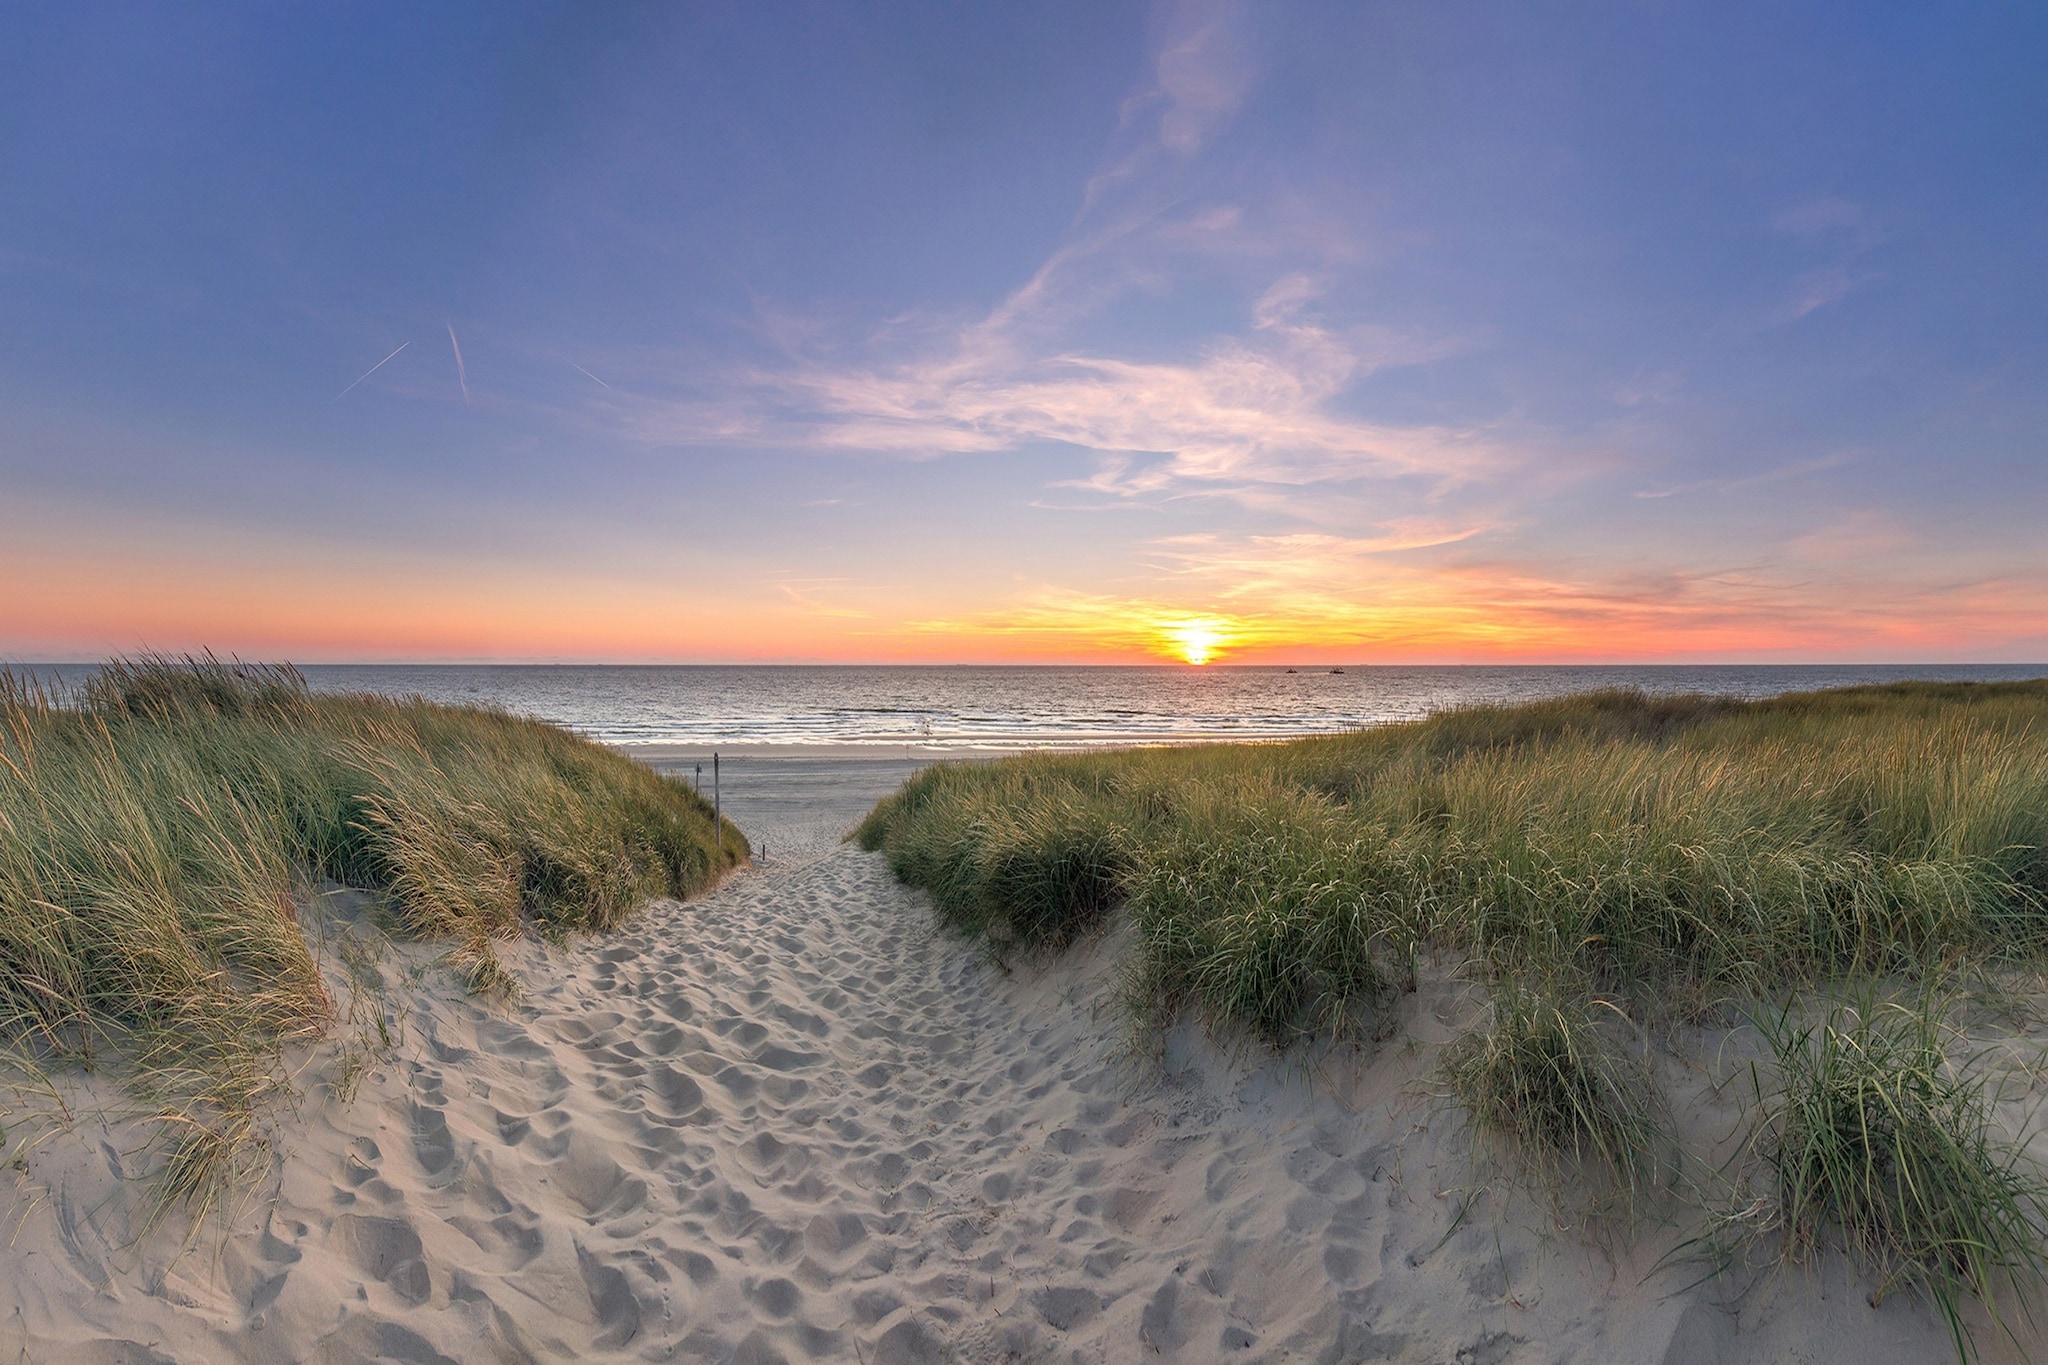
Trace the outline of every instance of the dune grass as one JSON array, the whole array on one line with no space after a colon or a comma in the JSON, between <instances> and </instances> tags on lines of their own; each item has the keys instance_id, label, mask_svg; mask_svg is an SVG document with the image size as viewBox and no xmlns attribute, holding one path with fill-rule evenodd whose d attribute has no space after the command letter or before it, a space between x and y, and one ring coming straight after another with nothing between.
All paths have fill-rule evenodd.
<instances>
[{"instance_id":1,"label":"dune grass","mask_svg":"<svg viewBox=\"0 0 2048 1365\"><path fill-rule=\"evenodd\" d=\"M294 893L315 878L381 891L404 932L450 943L453 961L477 987L508 986L491 943L530 926L549 934L611 928L648 896L693 894L747 854L746 840L728 824L719 851L708 805L687 787L555 727L489 710L362 695L315 695L291 668L150 657L112 662L77 691L60 694L0 671L0 1033L33 1065L114 1063L175 1136L163 1182L171 1197L214 1191L252 1140L262 1107L286 1088L279 1050L321 1035L333 1009L298 916Z\"/></svg>"},{"instance_id":2,"label":"dune grass","mask_svg":"<svg viewBox=\"0 0 2048 1365\"><path fill-rule=\"evenodd\" d=\"M1647 1068L1614 1033L1621 1017L1611 1004L1558 988L1555 982L1508 982L1496 991L1487 1025L1458 1039L1445 1053L1441 1069L1451 1091L1482 1128L1509 1140L1518 1154L1549 1174L1565 1175L1567 1165L1617 1184L1634 1201L1655 1179L1668 1139Z\"/></svg>"},{"instance_id":3,"label":"dune grass","mask_svg":"<svg viewBox=\"0 0 2048 1365\"><path fill-rule=\"evenodd\" d=\"M1042 756L925 770L871 813L855 835L931 895L942 920L1025 951L1057 949L1119 908L1132 919L1138 1008L1158 1020L1190 1011L1217 1031L1286 1043L1367 1032L1424 953L1464 962L1498 991L1489 1025L1446 1051L1442 1076L1480 1127L1544 1162L1592 1160L1636 1189L1666 1142L1646 1075L1608 1038L1603 1010L1661 1028L1822 985L1938 977L1966 967L2039 962L2048 943L2048 682L1868 686L1752 701L1608 691L1513 707L1476 707L1370 731L1294 742ZM1763 1117L1795 1242L1831 1225L1888 1278L1903 1276L1937 1296L1984 1291L1995 1273L2035 1274L2042 1261L2042 1207L1984 1134L1982 1093L1935 1078L1933 1055L1869 1030L1803 1035L1780 1050L1780 1105ZM1872 1157L1813 1116L1827 1106L1818 1058L1851 1059L1891 1086L1911 1149ZM1910 1202L1940 1182L1971 1209L1966 1223L1938 1232ZM1883 1182L1844 1183L1849 1158L1894 1163Z\"/></svg>"},{"instance_id":4,"label":"dune grass","mask_svg":"<svg viewBox=\"0 0 2048 1365\"><path fill-rule=\"evenodd\" d=\"M1028 947L1058 947L1123 903L1137 916L1155 989L1210 1019L1277 1037L1320 1031L1383 988L1386 963L1428 948L1467 954L1511 975L1552 967L1665 1010L1849 974L1899 972L1962 959L2034 958L2048 941L2048 683L1866 687L1749 702L1606 691L1518 707L1457 710L1423 722L1289 743L1038 756L927 769L873 811L855 834L909 882L927 888L946 921Z\"/></svg>"},{"instance_id":5,"label":"dune grass","mask_svg":"<svg viewBox=\"0 0 2048 1365\"><path fill-rule=\"evenodd\" d=\"M1803 1015L1792 1003L1758 1021L1774 1055L1774 1085L1755 1089L1763 1117L1753 1144L1773 1176L1775 1221L1796 1257L1833 1241L1861 1260L1878 1279L1873 1304L1899 1285L1919 1288L1939 1307L1966 1359L1973 1346L1959 1307L1964 1294L1975 1295L1997 1314L1998 1291L2007 1290L2022 1306L2048 1273L2048 1182L2026 1162L2018 1144L1994 1130L1984 1069L1952 1060L1946 1010L1934 992L1909 1001L1886 1000L1867 989Z\"/></svg>"}]
</instances>

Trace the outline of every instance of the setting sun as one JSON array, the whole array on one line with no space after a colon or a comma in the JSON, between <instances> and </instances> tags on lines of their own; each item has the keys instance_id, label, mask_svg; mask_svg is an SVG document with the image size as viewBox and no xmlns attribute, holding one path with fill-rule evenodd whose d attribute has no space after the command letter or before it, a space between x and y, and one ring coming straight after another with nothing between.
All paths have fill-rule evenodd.
<instances>
[{"instance_id":1,"label":"setting sun","mask_svg":"<svg viewBox=\"0 0 2048 1365\"><path fill-rule=\"evenodd\" d=\"M1206 664L1223 645L1225 638L1216 621L1205 619L1196 619L1175 624L1166 628L1164 632L1174 651L1190 665L1200 666Z\"/></svg>"}]
</instances>

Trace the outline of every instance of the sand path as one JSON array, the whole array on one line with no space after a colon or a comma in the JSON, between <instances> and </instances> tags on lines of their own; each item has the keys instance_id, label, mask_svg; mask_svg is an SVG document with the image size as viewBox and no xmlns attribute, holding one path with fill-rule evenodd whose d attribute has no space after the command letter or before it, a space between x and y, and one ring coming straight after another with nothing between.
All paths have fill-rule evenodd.
<instances>
[{"instance_id":1,"label":"sand path","mask_svg":"<svg viewBox=\"0 0 2048 1365\"><path fill-rule=\"evenodd\" d=\"M0 1299L0 1357L88 1362L629 1359L703 1361L1536 1361L1941 1360L1948 1349L1931 1314L1910 1301L1870 1310L1839 1267L1776 1280L1723 1309L1717 1287L1678 1293L1684 1279L1644 1276L1667 1239L1602 1252L1529 1201L1478 1188L1461 1145L1414 1089L1447 1029L1424 998L1411 1002L1407 1036L1365 1065L1311 1078L1269 1061L1232 1066L1187 1032L1155 1056L1130 1058L1101 946L1045 972L1002 972L932 929L924 903L837 836L899 773L881 765L824 782L809 768L734 794L734 812L774 856L699 903L656 905L623 934L565 950L526 945L512 959L527 994L510 1008L459 998L388 964L380 1007L399 1038L347 1102L318 1085L282 1132L268 1178L231 1226L181 1254L165 1233L135 1243L134 1182L123 1182L122 1125L88 1121L41 1149L22 1181Z\"/></svg>"}]
</instances>

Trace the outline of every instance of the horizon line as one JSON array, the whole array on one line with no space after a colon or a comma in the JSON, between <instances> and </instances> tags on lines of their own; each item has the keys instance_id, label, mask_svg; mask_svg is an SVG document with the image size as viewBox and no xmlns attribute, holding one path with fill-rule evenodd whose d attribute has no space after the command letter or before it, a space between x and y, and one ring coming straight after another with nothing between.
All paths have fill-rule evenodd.
<instances>
[{"instance_id":1,"label":"horizon line","mask_svg":"<svg viewBox=\"0 0 2048 1365\"><path fill-rule=\"evenodd\" d=\"M773 659L704 660L468 657L308 659L215 652L225 662L284 664L304 668L508 667L531 668L854 668L1169 669L1192 672L1239 669L1590 668L2048 668L2048 660L1854 658L1732 659L1413 660L1396 662L1313 658L1251 662L1223 660L1199 664L1164 658L1140 661L1064 661ZM138 651L112 653L96 658L15 657L0 655L0 671L28 668L90 668L114 659L158 656L179 659L202 656L206 651Z\"/></svg>"}]
</instances>

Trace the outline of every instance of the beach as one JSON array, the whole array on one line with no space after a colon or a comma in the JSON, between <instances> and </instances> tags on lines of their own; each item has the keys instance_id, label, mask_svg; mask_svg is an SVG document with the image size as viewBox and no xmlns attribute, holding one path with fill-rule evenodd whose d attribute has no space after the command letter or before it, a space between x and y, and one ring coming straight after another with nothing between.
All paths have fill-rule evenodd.
<instances>
[{"instance_id":1,"label":"beach","mask_svg":"<svg viewBox=\"0 0 2048 1365\"><path fill-rule=\"evenodd\" d=\"M684 1362L706 1365L1822 1365L2048 1365L2048 232L2048 5L1362 4L1323 0L917 5L453 4L0 6L0 729L0 1365Z\"/></svg>"},{"instance_id":2,"label":"beach","mask_svg":"<svg viewBox=\"0 0 2048 1365\"><path fill-rule=\"evenodd\" d=\"M1187 1025L1141 1045L1118 1002L1114 942L1085 941L1052 967L999 969L979 949L936 931L924 899L840 836L918 760L741 757L721 766L721 800L767 858L696 901L655 903L617 934L567 944L511 943L503 955L523 994L507 1005L464 996L430 967L431 949L378 941L374 982L352 993L338 967L355 940L379 939L361 894L329 889L307 906L345 1018L303 1066L303 1098L279 1116L261 1175L219 1218L143 1228L149 1204L121 1091L96 1076L64 1083L74 1122L44 1137L18 1166L0 1272L0 1349L33 1361L390 1360L971 1361L1585 1361L1942 1360L1954 1350L1934 1309L1903 1292L1878 1307L1839 1258L1708 1278L1696 1263L1657 1264L1682 1238L1683 1226L1589 1227L1491 1164L1429 1085L1439 1048L1472 1020L1474 1001L1447 979L1427 983L1403 1003L1398 1036L1376 1050L1288 1056L1219 1046ZM1665 1058L1687 1128L1734 1127L1735 1086ZM2022 1317L2019 1342L1980 1326L1982 1359L2024 1361L2041 1346ZM336 1052L382 1030L347 1090L337 1083Z\"/></svg>"}]
</instances>

